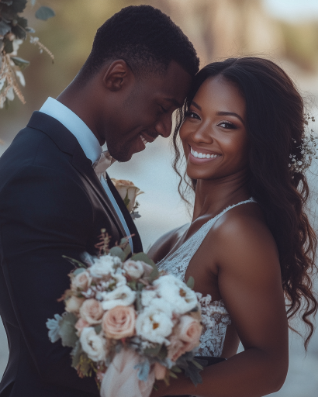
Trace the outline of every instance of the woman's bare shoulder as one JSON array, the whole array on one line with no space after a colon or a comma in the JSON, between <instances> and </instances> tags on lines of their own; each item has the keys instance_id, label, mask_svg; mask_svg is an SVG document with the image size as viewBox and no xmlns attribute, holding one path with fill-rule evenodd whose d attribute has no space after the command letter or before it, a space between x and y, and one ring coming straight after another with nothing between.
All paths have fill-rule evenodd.
<instances>
[{"instance_id":1,"label":"woman's bare shoulder","mask_svg":"<svg viewBox=\"0 0 318 397\"><path fill-rule=\"evenodd\" d=\"M151 247L148 253L147 253L149 257L155 261L155 263L159 262L162 259L168 254L176 243L182 236L184 232L188 227L188 223L184 225L174 229L166 233L157 240Z\"/></svg>"},{"instance_id":2,"label":"woman's bare shoulder","mask_svg":"<svg viewBox=\"0 0 318 397\"><path fill-rule=\"evenodd\" d=\"M267 225L263 213L256 204L247 206L243 205L235 208L227 212L217 223L213 231L213 238L218 251L219 257L226 258L234 267L237 260L237 255L245 258L245 263L250 262L251 266L258 267L255 263L257 258L257 264L272 262L276 268L278 261L278 257L277 246L272 234Z\"/></svg>"}]
</instances>

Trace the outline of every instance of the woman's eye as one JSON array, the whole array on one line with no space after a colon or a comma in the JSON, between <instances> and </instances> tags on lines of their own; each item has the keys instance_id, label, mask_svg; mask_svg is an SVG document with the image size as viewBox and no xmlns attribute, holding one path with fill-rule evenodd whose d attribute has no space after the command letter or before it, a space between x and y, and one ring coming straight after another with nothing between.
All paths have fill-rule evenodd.
<instances>
[{"instance_id":1,"label":"woman's eye","mask_svg":"<svg viewBox=\"0 0 318 397\"><path fill-rule=\"evenodd\" d=\"M190 111L186 111L185 114L185 118L190 118L195 119L193 118L200 119L200 117L194 112Z\"/></svg>"},{"instance_id":2,"label":"woman's eye","mask_svg":"<svg viewBox=\"0 0 318 397\"><path fill-rule=\"evenodd\" d=\"M225 121L222 122L217 125L219 126L226 129L235 129L236 127L235 125L229 122Z\"/></svg>"}]
</instances>

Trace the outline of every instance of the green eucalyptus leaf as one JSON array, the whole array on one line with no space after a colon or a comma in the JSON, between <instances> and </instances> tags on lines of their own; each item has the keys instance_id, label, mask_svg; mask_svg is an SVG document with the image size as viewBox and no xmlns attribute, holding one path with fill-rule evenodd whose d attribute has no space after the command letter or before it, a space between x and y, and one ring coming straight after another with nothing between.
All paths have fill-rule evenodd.
<instances>
[{"instance_id":1,"label":"green eucalyptus leaf","mask_svg":"<svg viewBox=\"0 0 318 397\"><path fill-rule=\"evenodd\" d=\"M177 375L173 372L171 371L169 371L169 376L173 378L178 379Z\"/></svg>"},{"instance_id":2,"label":"green eucalyptus leaf","mask_svg":"<svg viewBox=\"0 0 318 397\"><path fill-rule=\"evenodd\" d=\"M132 290L136 291L137 289L136 284L136 280L131 280L133 281L127 282L127 284Z\"/></svg>"},{"instance_id":3,"label":"green eucalyptus leaf","mask_svg":"<svg viewBox=\"0 0 318 397\"><path fill-rule=\"evenodd\" d=\"M36 0L31 0L31 5L34 6L36 2Z\"/></svg>"},{"instance_id":4,"label":"green eucalyptus leaf","mask_svg":"<svg viewBox=\"0 0 318 397\"><path fill-rule=\"evenodd\" d=\"M183 371L177 366L173 366L171 369L171 371L178 373L181 373Z\"/></svg>"},{"instance_id":5,"label":"green eucalyptus leaf","mask_svg":"<svg viewBox=\"0 0 318 397\"><path fill-rule=\"evenodd\" d=\"M110 254L111 255L115 257L119 257L123 262L125 260L126 256L124 252L119 246L114 246L116 247L112 247L109 252Z\"/></svg>"},{"instance_id":6,"label":"green eucalyptus leaf","mask_svg":"<svg viewBox=\"0 0 318 397\"><path fill-rule=\"evenodd\" d=\"M154 268L149 277L150 279L150 281L152 281L158 278L159 276L159 272L157 268Z\"/></svg>"},{"instance_id":7,"label":"green eucalyptus leaf","mask_svg":"<svg viewBox=\"0 0 318 397\"><path fill-rule=\"evenodd\" d=\"M102 327L101 324L97 324L99 325L94 326L95 333L98 334L102 331Z\"/></svg>"},{"instance_id":8,"label":"green eucalyptus leaf","mask_svg":"<svg viewBox=\"0 0 318 397\"><path fill-rule=\"evenodd\" d=\"M14 63L17 66L22 70L24 70L28 65L29 67L30 62L18 57L11 57L11 59Z\"/></svg>"},{"instance_id":9,"label":"green eucalyptus leaf","mask_svg":"<svg viewBox=\"0 0 318 397\"><path fill-rule=\"evenodd\" d=\"M141 261L147 264L148 264L154 268L157 268L153 260L150 259L146 254L141 252L142 253L134 254L131 258L132 260L137 261Z\"/></svg>"},{"instance_id":10,"label":"green eucalyptus leaf","mask_svg":"<svg viewBox=\"0 0 318 397\"><path fill-rule=\"evenodd\" d=\"M7 33L11 31L11 26L3 21L1 19L0 24L0 36L5 36Z\"/></svg>"},{"instance_id":11,"label":"green eucalyptus leaf","mask_svg":"<svg viewBox=\"0 0 318 397\"><path fill-rule=\"evenodd\" d=\"M72 274L75 276L76 276L81 273L85 271L85 269L83 268L79 268L75 270Z\"/></svg>"},{"instance_id":12,"label":"green eucalyptus leaf","mask_svg":"<svg viewBox=\"0 0 318 397\"><path fill-rule=\"evenodd\" d=\"M128 207L129 203L130 203L130 199L128 197L128 190L126 194L126 195L123 201L124 201L125 206Z\"/></svg>"},{"instance_id":13,"label":"green eucalyptus leaf","mask_svg":"<svg viewBox=\"0 0 318 397\"><path fill-rule=\"evenodd\" d=\"M17 13L21 13L25 8L27 3L27 0L14 0L10 6L13 12Z\"/></svg>"},{"instance_id":14,"label":"green eucalyptus leaf","mask_svg":"<svg viewBox=\"0 0 318 397\"><path fill-rule=\"evenodd\" d=\"M59 333L61 337L63 346L72 347L74 348L78 339L78 335L77 337L76 332L75 325L78 319L77 318L73 313L67 313L65 314L64 314L62 319L59 324Z\"/></svg>"},{"instance_id":15,"label":"green eucalyptus leaf","mask_svg":"<svg viewBox=\"0 0 318 397\"><path fill-rule=\"evenodd\" d=\"M40 19L41 20L46 20L50 18L55 16L55 12L49 7L45 6L41 6L36 12L35 14L36 18Z\"/></svg>"},{"instance_id":16,"label":"green eucalyptus leaf","mask_svg":"<svg viewBox=\"0 0 318 397\"><path fill-rule=\"evenodd\" d=\"M79 340L78 340L75 345L75 346L71 352L72 362L72 367L75 368L76 368L80 361L80 357L83 352L81 345Z\"/></svg>"},{"instance_id":17,"label":"green eucalyptus leaf","mask_svg":"<svg viewBox=\"0 0 318 397\"><path fill-rule=\"evenodd\" d=\"M191 276L190 276L187 281L187 283L186 283L189 288L193 290L194 286L194 278Z\"/></svg>"},{"instance_id":18,"label":"green eucalyptus leaf","mask_svg":"<svg viewBox=\"0 0 318 397\"><path fill-rule=\"evenodd\" d=\"M166 358L168 354L168 352L167 348L163 343L157 357L161 360L164 361Z\"/></svg>"},{"instance_id":19,"label":"green eucalyptus leaf","mask_svg":"<svg viewBox=\"0 0 318 397\"><path fill-rule=\"evenodd\" d=\"M87 266L83 263L77 260L64 255L61 256L65 259L66 259L75 266L78 267L87 268Z\"/></svg>"},{"instance_id":20,"label":"green eucalyptus leaf","mask_svg":"<svg viewBox=\"0 0 318 397\"><path fill-rule=\"evenodd\" d=\"M123 251L125 255L125 260L131 253L131 249L130 244L127 244L127 245L124 249Z\"/></svg>"},{"instance_id":21,"label":"green eucalyptus leaf","mask_svg":"<svg viewBox=\"0 0 318 397\"><path fill-rule=\"evenodd\" d=\"M4 51L8 54L12 53L13 51L13 45L12 41L11 41L7 39L5 40L4 41Z\"/></svg>"},{"instance_id":22,"label":"green eucalyptus leaf","mask_svg":"<svg viewBox=\"0 0 318 397\"><path fill-rule=\"evenodd\" d=\"M143 353L148 356L155 357L157 357L161 349L162 345L160 344L155 344L157 345L153 348L148 348L144 349Z\"/></svg>"}]
</instances>

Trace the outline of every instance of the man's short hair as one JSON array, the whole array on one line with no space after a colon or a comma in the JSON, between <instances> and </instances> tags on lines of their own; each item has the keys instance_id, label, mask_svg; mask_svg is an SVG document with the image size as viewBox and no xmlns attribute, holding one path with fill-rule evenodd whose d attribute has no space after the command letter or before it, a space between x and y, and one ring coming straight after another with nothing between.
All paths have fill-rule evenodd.
<instances>
[{"instance_id":1,"label":"man's short hair","mask_svg":"<svg viewBox=\"0 0 318 397\"><path fill-rule=\"evenodd\" d=\"M131 6L124 8L109 19L98 29L94 40L91 53L80 71L79 78L83 81L87 81L95 74L99 71L106 61L112 60L123 59L129 66L136 75L146 75L153 72L164 72L172 60L176 61L180 66L192 76L197 73L199 66L199 60L192 44L179 27L174 24L170 18L159 10L151 6L145 5L139 6Z\"/></svg>"}]
</instances>

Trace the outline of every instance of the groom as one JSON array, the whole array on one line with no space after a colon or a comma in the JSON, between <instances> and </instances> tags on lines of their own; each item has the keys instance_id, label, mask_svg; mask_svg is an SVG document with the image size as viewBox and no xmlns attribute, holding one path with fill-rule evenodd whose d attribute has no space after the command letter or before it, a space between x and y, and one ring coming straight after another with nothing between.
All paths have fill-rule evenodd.
<instances>
[{"instance_id":1,"label":"groom","mask_svg":"<svg viewBox=\"0 0 318 397\"><path fill-rule=\"evenodd\" d=\"M103 24L97 32L90 55L75 79L56 100L49 98L38 112L34 112L26 128L21 130L0 160L0 313L7 333L10 350L9 362L0 385L0 397L87 397L99 394L94 378L80 378L71 366L70 350L58 343L52 344L49 340L45 322L56 313L62 313L64 304L56 301L70 285L68 275L73 267L61 255L77 258L85 251L93 254L102 228L106 229L113 244L124 236L135 235L129 239L133 252L141 252L142 246L138 233L124 204L105 172L114 159L124 162L129 160L133 154L144 149L147 142L152 142L159 136L166 137L170 136L172 112L182 105L193 76L198 71L198 59L192 45L183 33L166 15L149 6L126 7ZM108 151L103 153L101 146L106 143Z\"/></svg>"}]
</instances>

